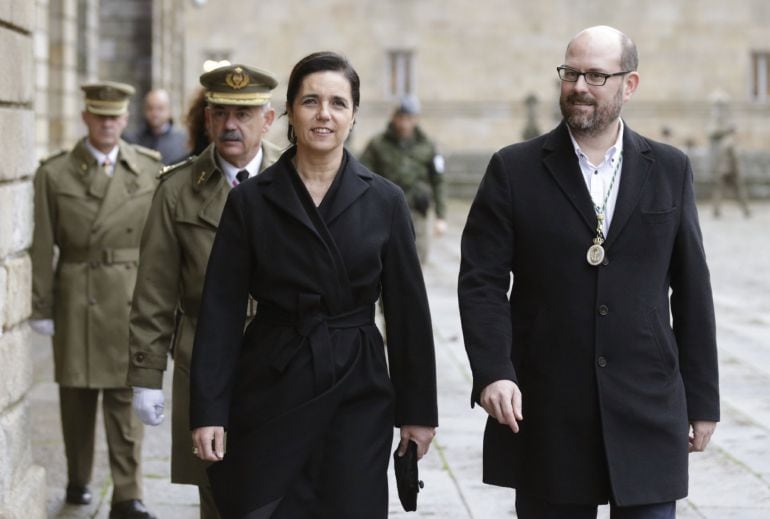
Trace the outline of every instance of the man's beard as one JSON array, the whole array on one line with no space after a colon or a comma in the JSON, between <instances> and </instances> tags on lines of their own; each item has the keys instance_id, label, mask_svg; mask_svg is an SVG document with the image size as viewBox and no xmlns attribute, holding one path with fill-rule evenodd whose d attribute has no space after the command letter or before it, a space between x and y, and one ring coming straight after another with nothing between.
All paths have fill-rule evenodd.
<instances>
[{"instance_id":1,"label":"man's beard","mask_svg":"<svg viewBox=\"0 0 770 519\"><path fill-rule=\"evenodd\" d=\"M591 137L600 134L612 123L617 120L621 112L623 103L622 98L624 89L618 88L617 92L610 102L604 105L598 105L596 99L585 94L581 95L573 93L565 97L563 94L560 98L560 108L565 121L574 134L583 135ZM573 111L575 101L590 104L593 108L593 114Z\"/></svg>"}]
</instances>

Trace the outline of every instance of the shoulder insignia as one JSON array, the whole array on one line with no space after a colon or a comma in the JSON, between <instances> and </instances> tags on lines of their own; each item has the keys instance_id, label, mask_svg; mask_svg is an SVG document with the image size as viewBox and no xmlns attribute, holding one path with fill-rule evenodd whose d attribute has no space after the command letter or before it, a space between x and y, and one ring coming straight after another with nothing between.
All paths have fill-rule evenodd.
<instances>
[{"instance_id":1,"label":"shoulder insignia","mask_svg":"<svg viewBox=\"0 0 770 519\"><path fill-rule=\"evenodd\" d=\"M69 151L65 149L61 149L59 150L51 153L40 159L40 164L43 164L47 162L68 152Z\"/></svg>"},{"instance_id":2,"label":"shoulder insignia","mask_svg":"<svg viewBox=\"0 0 770 519\"><path fill-rule=\"evenodd\" d=\"M158 175L158 179L163 180L169 177L173 173L181 169L194 161L197 157L193 155L181 161L174 164L168 165L163 167Z\"/></svg>"},{"instance_id":3,"label":"shoulder insignia","mask_svg":"<svg viewBox=\"0 0 770 519\"><path fill-rule=\"evenodd\" d=\"M133 144L133 146L137 152L144 155L152 158L160 162L162 157L160 152L137 144Z\"/></svg>"}]
</instances>

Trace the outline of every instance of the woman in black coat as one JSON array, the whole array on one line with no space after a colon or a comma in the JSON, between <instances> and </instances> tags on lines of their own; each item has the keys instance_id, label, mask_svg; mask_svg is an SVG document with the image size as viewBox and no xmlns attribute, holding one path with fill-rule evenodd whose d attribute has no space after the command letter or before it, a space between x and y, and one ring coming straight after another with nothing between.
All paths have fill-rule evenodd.
<instances>
[{"instance_id":1,"label":"woman in black coat","mask_svg":"<svg viewBox=\"0 0 770 519\"><path fill-rule=\"evenodd\" d=\"M289 138L293 144L273 166L233 189L225 206L209 261L191 367L191 426L198 457L216 462L208 470L220 514L225 518L386 518L388 499L386 472L394 424L400 428L402 453L410 439L418 443L418 457L426 453L437 425L435 364L430 315L407 205L399 188L363 167L344 147L359 107L359 79L351 65L341 56L326 52L309 55L293 67L287 91ZM374 323L374 303L382 297L388 338L387 363L382 338ZM257 301L258 313L243 332L248 295Z\"/></svg>"}]
</instances>

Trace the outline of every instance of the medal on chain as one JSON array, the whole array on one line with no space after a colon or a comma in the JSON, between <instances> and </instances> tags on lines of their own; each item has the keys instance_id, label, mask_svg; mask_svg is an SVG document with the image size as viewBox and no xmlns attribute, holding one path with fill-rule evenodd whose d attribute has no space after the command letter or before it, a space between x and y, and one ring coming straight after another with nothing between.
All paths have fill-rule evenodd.
<instances>
[{"instance_id":1,"label":"medal on chain","mask_svg":"<svg viewBox=\"0 0 770 519\"><path fill-rule=\"evenodd\" d=\"M605 240L603 229L604 222L607 205L608 200L618 172L622 163L622 151L615 168L609 188L604 196L603 205L600 207L594 204L594 208L597 219L596 236L593 240L593 244L588 249L586 255L587 262L592 266L599 266L604 261L606 254L603 244Z\"/></svg>"}]
</instances>

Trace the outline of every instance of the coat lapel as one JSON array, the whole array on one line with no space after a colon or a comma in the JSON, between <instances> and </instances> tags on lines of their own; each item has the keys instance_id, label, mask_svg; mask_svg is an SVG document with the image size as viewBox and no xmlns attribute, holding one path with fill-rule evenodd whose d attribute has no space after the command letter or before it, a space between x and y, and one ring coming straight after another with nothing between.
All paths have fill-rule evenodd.
<instances>
[{"instance_id":1,"label":"coat lapel","mask_svg":"<svg viewBox=\"0 0 770 519\"><path fill-rule=\"evenodd\" d=\"M303 207L289 176L293 174L290 163L291 155L287 151L274 166L256 177L256 181L263 186L262 195L280 211L285 213L302 224L321 240L321 238L307 213Z\"/></svg>"},{"instance_id":2,"label":"coat lapel","mask_svg":"<svg viewBox=\"0 0 770 519\"><path fill-rule=\"evenodd\" d=\"M331 225L333 221L370 188L370 182L373 177L371 173L352 157L348 154L347 160L348 162L347 168L341 184L332 205L329 209L329 217L327 225Z\"/></svg>"},{"instance_id":3,"label":"coat lapel","mask_svg":"<svg viewBox=\"0 0 770 519\"><path fill-rule=\"evenodd\" d=\"M116 165L111 179L101 171L97 170L94 180L92 182L92 190L95 183L103 183L106 178L107 184L103 199L94 222L94 227L98 227L107 219L114 214L116 210L126 202L130 196L125 186L130 182L136 183L138 174L135 152L129 145L122 141L119 143L120 148Z\"/></svg>"},{"instance_id":4,"label":"coat lapel","mask_svg":"<svg viewBox=\"0 0 770 519\"><path fill-rule=\"evenodd\" d=\"M73 149L71 156L72 175L84 185L88 195L100 200L104 198L111 179L105 175L99 175L96 160L85 145L85 139L83 137Z\"/></svg>"},{"instance_id":5,"label":"coat lapel","mask_svg":"<svg viewBox=\"0 0 770 519\"><path fill-rule=\"evenodd\" d=\"M617 199L605 247L609 249L623 229L639 202L644 186L649 178L654 160L649 155L650 149L645 140L626 125L624 129L623 148L623 163Z\"/></svg>"},{"instance_id":6,"label":"coat lapel","mask_svg":"<svg viewBox=\"0 0 770 519\"><path fill-rule=\"evenodd\" d=\"M580 168L566 125L562 123L548 135L543 147L545 154L543 161L546 168L550 173L563 193L570 201L591 232L595 232L596 226L596 215L587 189Z\"/></svg>"},{"instance_id":7,"label":"coat lapel","mask_svg":"<svg viewBox=\"0 0 770 519\"><path fill-rule=\"evenodd\" d=\"M199 193L204 199L198 212L198 218L217 229L227 197L231 189L217 163L214 146L212 143L201 155L202 159L195 162L192 178L193 190Z\"/></svg>"}]
</instances>

